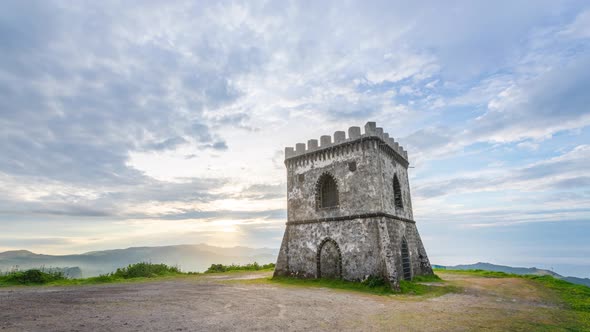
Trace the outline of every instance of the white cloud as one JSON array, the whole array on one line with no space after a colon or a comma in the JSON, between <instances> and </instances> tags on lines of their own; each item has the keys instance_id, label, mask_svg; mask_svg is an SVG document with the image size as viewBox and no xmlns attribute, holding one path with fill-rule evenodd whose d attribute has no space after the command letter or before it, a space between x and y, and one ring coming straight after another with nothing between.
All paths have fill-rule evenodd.
<instances>
[{"instance_id":1,"label":"white cloud","mask_svg":"<svg viewBox=\"0 0 590 332\"><path fill-rule=\"evenodd\" d=\"M509 1L491 4L469 2L418 4L383 2L314 3L252 2L193 3L189 1L145 4L45 2L32 5L8 4L0 17L2 43L0 56L0 224L28 218L40 224L76 218L104 223L104 238L114 231L125 235L125 218L148 223L223 221L239 234L233 240L246 242L248 220L278 221L284 211L284 172L281 152L284 147L374 119L409 148L413 163L435 171L437 160L470 154L466 150L480 143L516 143L522 148L545 148L542 143L562 131L582 130L590 124L586 88L590 83L583 39L587 37L587 11L583 11L584 4L563 4L549 1L530 11L530 4ZM471 183L439 176L439 184L416 181L422 199L428 204L445 195L444 186L485 192L525 188L541 191L571 186L572 179L585 177L583 172L554 170L549 180L502 182L503 173L473 172ZM215 232L215 227L204 230L179 225L171 239L185 230ZM128 236L146 240L156 234ZM102 245L125 242L121 237ZM511 169L526 175L527 169Z\"/></svg>"}]
</instances>

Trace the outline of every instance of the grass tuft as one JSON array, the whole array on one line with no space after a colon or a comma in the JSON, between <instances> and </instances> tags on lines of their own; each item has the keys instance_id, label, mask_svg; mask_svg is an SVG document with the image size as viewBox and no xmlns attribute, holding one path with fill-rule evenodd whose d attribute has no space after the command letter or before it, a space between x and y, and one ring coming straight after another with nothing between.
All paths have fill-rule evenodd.
<instances>
[{"instance_id":1,"label":"grass tuft","mask_svg":"<svg viewBox=\"0 0 590 332\"><path fill-rule=\"evenodd\" d=\"M272 271L275 267L274 263L265 264L261 265L255 261L254 263L242 265L231 264L231 265L216 264L212 264L204 273L220 273L224 272L243 271L260 271L265 270Z\"/></svg>"},{"instance_id":2,"label":"grass tuft","mask_svg":"<svg viewBox=\"0 0 590 332\"><path fill-rule=\"evenodd\" d=\"M150 278L162 276L175 275L182 274L181 270L175 266L169 266L165 264L156 264L144 262L129 265L125 268L118 268L115 272L111 274L112 277L125 279L145 277L143 278Z\"/></svg>"}]
</instances>

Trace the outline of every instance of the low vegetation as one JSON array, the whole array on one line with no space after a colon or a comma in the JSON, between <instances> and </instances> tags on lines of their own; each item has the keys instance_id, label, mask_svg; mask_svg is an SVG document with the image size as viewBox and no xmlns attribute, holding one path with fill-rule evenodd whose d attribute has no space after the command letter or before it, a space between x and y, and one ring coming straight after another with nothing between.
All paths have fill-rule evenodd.
<instances>
[{"instance_id":1,"label":"low vegetation","mask_svg":"<svg viewBox=\"0 0 590 332\"><path fill-rule=\"evenodd\" d=\"M165 264L155 264L142 262L140 263L132 264L125 268L119 268L113 273L108 276L115 278L121 278L125 279L138 278L150 278L162 276L177 275L182 274L181 270L175 266L169 266Z\"/></svg>"},{"instance_id":2,"label":"low vegetation","mask_svg":"<svg viewBox=\"0 0 590 332\"><path fill-rule=\"evenodd\" d=\"M233 264L229 265L217 264L212 264L204 273L217 273L239 271L272 271L275 267L274 263L265 264L261 265L257 262L251 263L253 264L237 265Z\"/></svg>"},{"instance_id":3,"label":"low vegetation","mask_svg":"<svg viewBox=\"0 0 590 332\"><path fill-rule=\"evenodd\" d=\"M161 264L155 264L144 262L132 264L124 268L118 268L115 272L95 277L74 279L68 278L61 272L54 269L31 269L23 271L15 270L6 273L0 276L0 286L31 285L66 285L91 284L117 282L134 279L140 279L160 277L184 275L178 267Z\"/></svg>"},{"instance_id":4,"label":"low vegetation","mask_svg":"<svg viewBox=\"0 0 590 332\"><path fill-rule=\"evenodd\" d=\"M374 294L383 295L393 294L392 290L384 284L375 280L370 283L356 282L332 279L304 279L292 277L273 277L275 278L262 279L258 279L252 282L266 282L288 286L298 286L315 287L336 289L345 290L349 290Z\"/></svg>"},{"instance_id":5,"label":"low vegetation","mask_svg":"<svg viewBox=\"0 0 590 332\"><path fill-rule=\"evenodd\" d=\"M342 280L326 279L303 279L291 277L274 277L266 280L272 283L293 286L304 286L328 288L355 291L379 295L397 295L402 294L415 295L439 296L447 293L461 291L458 287L450 285L435 285L423 284L427 282L439 282L443 281L437 275L430 276L418 277L411 281L400 281L400 292L394 292L383 278L372 276L361 282L355 282Z\"/></svg>"},{"instance_id":6,"label":"low vegetation","mask_svg":"<svg viewBox=\"0 0 590 332\"><path fill-rule=\"evenodd\" d=\"M35 285L84 285L119 282L138 281L154 278L187 276L192 275L199 275L202 273L196 272L182 272L180 268L176 266L171 266L164 264L157 264L146 262L135 263L123 268L118 268L115 272L94 277L84 278L69 278L62 272L57 269L31 269L23 271L17 270L13 270L0 275L0 286ZM230 264L232 265L214 264L204 273L234 272L245 271L272 271L276 265L272 263L266 264L255 263L240 265Z\"/></svg>"},{"instance_id":7,"label":"low vegetation","mask_svg":"<svg viewBox=\"0 0 590 332\"><path fill-rule=\"evenodd\" d=\"M550 290L554 291L557 295L568 308L576 312L582 325L590 331L590 287L575 284L546 275L541 276L537 275L520 275L501 272L478 270L444 270L444 272L459 274L464 274L475 275L490 278L521 278L531 280Z\"/></svg>"},{"instance_id":8,"label":"low vegetation","mask_svg":"<svg viewBox=\"0 0 590 332\"><path fill-rule=\"evenodd\" d=\"M14 270L0 276L0 285L38 285L67 279L62 272L42 269L31 269L24 271Z\"/></svg>"}]
</instances>

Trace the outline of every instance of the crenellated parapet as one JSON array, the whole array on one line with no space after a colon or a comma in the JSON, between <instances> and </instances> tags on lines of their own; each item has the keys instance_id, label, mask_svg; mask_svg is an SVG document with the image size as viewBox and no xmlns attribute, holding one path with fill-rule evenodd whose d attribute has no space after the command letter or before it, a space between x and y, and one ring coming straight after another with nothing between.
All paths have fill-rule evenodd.
<instances>
[{"instance_id":1,"label":"crenellated parapet","mask_svg":"<svg viewBox=\"0 0 590 332\"><path fill-rule=\"evenodd\" d=\"M313 159L318 157L322 159L327 155L328 157L333 154L339 154L343 151L349 151L357 148L361 149L366 147L383 149L390 154L397 160L403 164L408 165L408 155L406 150L387 133L381 127L377 127L375 122L367 122L364 127L364 133L361 133L361 128L356 126L348 128L348 138L344 131L336 131L333 136L327 135L321 136L319 142L316 138L308 140L307 145L304 143L298 143L293 147L285 147L285 161L288 165L293 161Z\"/></svg>"}]
</instances>

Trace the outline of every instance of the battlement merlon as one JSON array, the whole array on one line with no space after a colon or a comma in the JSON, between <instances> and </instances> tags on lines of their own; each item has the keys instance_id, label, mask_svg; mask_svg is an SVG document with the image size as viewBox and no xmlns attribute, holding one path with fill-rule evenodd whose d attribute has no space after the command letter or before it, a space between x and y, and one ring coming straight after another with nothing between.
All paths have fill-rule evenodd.
<instances>
[{"instance_id":1,"label":"battlement merlon","mask_svg":"<svg viewBox=\"0 0 590 332\"><path fill-rule=\"evenodd\" d=\"M297 143L295 147L285 147L285 160L302 156L308 154L330 149L341 145L350 144L351 142L360 141L368 139L377 139L384 143L407 163L408 159L407 151L402 148L388 133L384 132L383 128L377 127L375 122L367 122L364 127L364 134L361 134L361 128L355 126L348 128L348 138L346 138L346 133L343 131L336 131L333 136L333 142L332 140L332 136L326 135L321 136L318 144L318 140L314 139L308 140L306 149L306 143Z\"/></svg>"}]
</instances>

